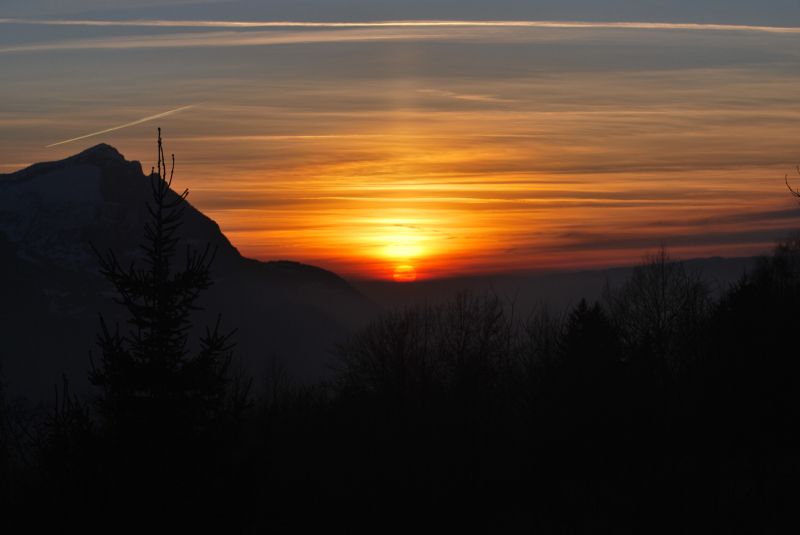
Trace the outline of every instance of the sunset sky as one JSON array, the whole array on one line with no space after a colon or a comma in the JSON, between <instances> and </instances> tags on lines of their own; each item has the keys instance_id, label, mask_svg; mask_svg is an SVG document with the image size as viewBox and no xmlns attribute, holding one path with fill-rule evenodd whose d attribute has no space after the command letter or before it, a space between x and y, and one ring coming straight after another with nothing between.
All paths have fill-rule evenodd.
<instances>
[{"instance_id":1,"label":"sunset sky","mask_svg":"<svg viewBox=\"0 0 800 535\"><path fill-rule=\"evenodd\" d=\"M663 242L677 257L738 256L763 252L798 227L800 210L783 182L800 161L800 4L795 1L564 1L293 1L119 2L110 10L101 0L57 1L3 0L0 10L0 173L12 172L34 162L60 159L104 141L149 169L154 162L155 127L162 126L167 151L177 155L176 188L189 187L191 203L215 220L244 255L262 259L290 259L316 264L350 277L390 279L399 265L403 278L411 265L420 278L630 264ZM130 123L139 123L91 137L63 142Z\"/></svg>"}]
</instances>

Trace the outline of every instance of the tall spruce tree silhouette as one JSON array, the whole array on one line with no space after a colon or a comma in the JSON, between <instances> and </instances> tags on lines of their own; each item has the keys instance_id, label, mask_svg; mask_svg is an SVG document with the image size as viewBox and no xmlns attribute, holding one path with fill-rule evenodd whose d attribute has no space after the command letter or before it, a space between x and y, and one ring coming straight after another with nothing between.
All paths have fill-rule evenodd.
<instances>
[{"instance_id":1,"label":"tall spruce tree silhouette","mask_svg":"<svg viewBox=\"0 0 800 535\"><path fill-rule=\"evenodd\" d=\"M99 404L109 433L123 444L145 446L143 440L162 449L166 443L179 447L207 432L224 410L228 370L231 362L233 332L220 332L219 316L213 329L208 327L193 355L189 348L189 335L192 327L191 313L198 309L197 300L201 292L211 286L210 268L216 252L208 245L201 250L186 249L185 266L179 270L174 269L182 220L187 203L188 189L178 195L171 190L175 161L173 154L168 175L159 127L157 166L150 173L152 199L147 205L149 219L144 228L143 263L123 267L112 249L102 255L95 249L102 275L113 285L119 295L116 301L127 309L129 332L122 334L118 325L112 330L101 315L98 342L102 355L100 363L90 373L91 382L102 389Z\"/></svg>"}]
</instances>

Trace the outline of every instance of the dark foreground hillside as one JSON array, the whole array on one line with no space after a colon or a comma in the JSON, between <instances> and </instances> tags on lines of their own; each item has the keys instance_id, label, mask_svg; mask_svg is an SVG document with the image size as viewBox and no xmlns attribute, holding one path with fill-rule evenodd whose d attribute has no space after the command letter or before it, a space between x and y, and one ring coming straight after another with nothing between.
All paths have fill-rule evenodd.
<instances>
[{"instance_id":1,"label":"dark foreground hillside","mask_svg":"<svg viewBox=\"0 0 800 535\"><path fill-rule=\"evenodd\" d=\"M796 332L800 311L800 243L784 244L717 300L710 301L705 287L662 255L637 269L623 287L596 303L582 302L563 318L540 311L527 318L511 318L495 297L461 295L443 306L402 309L382 317L341 348L336 381L311 387L291 387L276 368L266 390L256 390L250 405L222 427L199 435L175 453L168 441L172 432L147 428L158 447L114 443L86 404L65 401L38 426L39 438L25 455L18 452L21 415L4 405L3 521L81 531L161 528L219 530L227 532L304 532L310 529L357 531L450 531L574 533L603 532L772 532L794 520L800 462L796 428L800 418L800 362L796 357Z\"/></svg>"}]
</instances>

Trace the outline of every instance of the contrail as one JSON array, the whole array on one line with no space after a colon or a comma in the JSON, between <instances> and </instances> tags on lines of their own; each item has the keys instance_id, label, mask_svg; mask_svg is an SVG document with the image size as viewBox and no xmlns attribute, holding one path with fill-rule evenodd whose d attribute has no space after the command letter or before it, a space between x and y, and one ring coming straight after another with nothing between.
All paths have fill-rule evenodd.
<instances>
[{"instance_id":1,"label":"contrail","mask_svg":"<svg viewBox=\"0 0 800 535\"><path fill-rule=\"evenodd\" d=\"M606 29L675 30L760 32L790 34L800 33L800 27L782 26L658 22L604 22L566 21L508 20L414 20L354 22L346 21L317 22L297 21L234 21L170 20L77 20L0 18L0 24L17 24L71 26L101 26L186 28L286 28L353 28L418 27L422 28L439 27L486 27Z\"/></svg>"},{"instance_id":2,"label":"contrail","mask_svg":"<svg viewBox=\"0 0 800 535\"><path fill-rule=\"evenodd\" d=\"M88 138L110 132L141 124L150 121L165 117L191 108L193 107L193 105L189 105L158 114L150 116L128 123L77 137L51 144L46 146L45 148L49 148Z\"/></svg>"}]
</instances>

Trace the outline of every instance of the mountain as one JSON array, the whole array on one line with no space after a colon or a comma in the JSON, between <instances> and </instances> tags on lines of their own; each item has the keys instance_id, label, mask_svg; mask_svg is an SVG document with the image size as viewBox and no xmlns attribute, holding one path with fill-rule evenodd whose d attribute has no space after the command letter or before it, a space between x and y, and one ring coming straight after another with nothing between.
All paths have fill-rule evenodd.
<instances>
[{"instance_id":1,"label":"mountain","mask_svg":"<svg viewBox=\"0 0 800 535\"><path fill-rule=\"evenodd\" d=\"M128 161L114 148L103 143L62 161L36 164L18 172L0 175L0 348L1 377L11 395L39 398L48 394L64 373L75 392L85 392L101 312L112 326L117 321L124 330L125 311L114 302L114 290L99 273L97 260L90 243L100 251L113 249L123 265L141 258L140 245L147 216L146 204L150 197L150 180L138 162ZM284 363L290 376L298 380L316 380L327 375L330 352L334 345L373 314L375 306L338 275L316 267L287 261L263 262L243 257L223 234L215 222L190 205L185 212L180 252L186 244L199 249L209 244L218 250L212 269L213 287L202 295L195 323L199 329L212 324L221 313L223 328L237 329L235 355L259 383L275 358Z\"/></svg>"}]
</instances>

